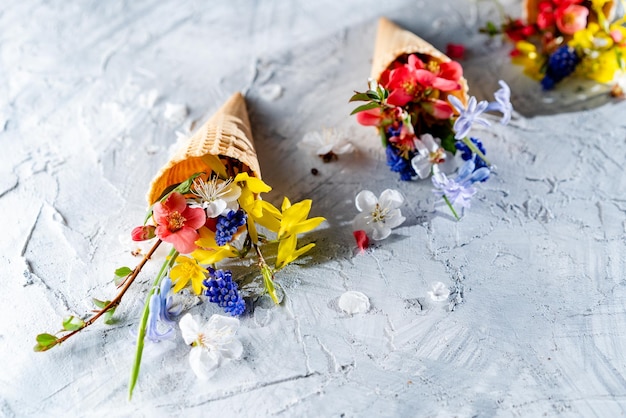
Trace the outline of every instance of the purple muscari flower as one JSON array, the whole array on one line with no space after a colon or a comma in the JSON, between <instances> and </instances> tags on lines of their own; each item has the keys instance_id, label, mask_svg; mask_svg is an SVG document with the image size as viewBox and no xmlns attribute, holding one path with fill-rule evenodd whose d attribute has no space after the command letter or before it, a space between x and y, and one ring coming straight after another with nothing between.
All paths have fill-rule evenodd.
<instances>
[{"instance_id":1,"label":"purple muscari flower","mask_svg":"<svg viewBox=\"0 0 626 418\"><path fill-rule=\"evenodd\" d=\"M393 172L397 172L401 175L401 180L406 181L410 181L413 177L417 175L411 164L411 160L414 155L409 155L409 159L403 158L401 154L390 144L386 147L387 164Z\"/></svg>"},{"instance_id":2,"label":"purple muscari flower","mask_svg":"<svg viewBox=\"0 0 626 418\"><path fill-rule=\"evenodd\" d=\"M490 122L479 116L486 110L489 105L487 101L483 101L477 102L477 99L473 96L469 98L467 108L464 107L461 101L456 97L451 95L448 96L448 100L459 114L454 124L455 136L456 139L462 139L466 137L471 129L473 124L476 123L485 126L491 126Z\"/></svg>"},{"instance_id":3,"label":"purple muscari flower","mask_svg":"<svg viewBox=\"0 0 626 418\"><path fill-rule=\"evenodd\" d=\"M205 295L209 298L210 302L216 303L223 308L226 313L230 313L233 317L240 315L244 312L246 307L245 302L239 293L237 283L232 280L232 274L230 270L212 269L214 268L208 267L210 277L202 282L206 288Z\"/></svg>"},{"instance_id":4,"label":"purple muscari flower","mask_svg":"<svg viewBox=\"0 0 626 418\"><path fill-rule=\"evenodd\" d=\"M460 168L457 176L453 179L447 178L446 175L438 170L433 174L432 181L435 188L432 193L440 197L446 197L452 206L459 206L463 208L469 208L472 196L476 193L476 189L473 187L473 183L485 181L489 177L490 171L486 166L475 170L475 163L473 159L469 159Z\"/></svg>"},{"instance_id":5,"label":"purple muscari flower","mask_svg":"<svg viewBox=\"0 0 626 418\"><path fill-rule=\"evenodd\" d=\"M174 307L170 293L172 283L168 276L162 280L160 288L154 292L150 299L149 306L149 313L146 330L146 337L153 342L159 342L172 337L174 332L173 327L170 325L174 323L173 317L180 314L182 307L177 305ZM167 324L163 327L164 331L159 330L159 323Z\"/></svg>"},{"instance_id":6,"label":"purple muscari flower","mask_svg":"<svg viewBox=\"0 0 626 418\"><path fill-rule=\"evenodd\" d=\"M502 113L502 117L500 121L501 124L506 125L510 121L513 108L512 104L510 102L510 96L511 92L509 87L504 81L500 80L499 83L501 88L494 93L495 100L497 101L489 103L486 111L497 111Z\"/></svg>"},{"instance_id":7,"label":"purple muscari flower","mask_svg":"<svg viewBox=\"0 0 626 418\"><path fill-rule=\"evenodd\" d=\"M215 235L216 243L221 247L231 241L238 228L246 223L246 214L243 210L231 211L226 215L221 215L217 217L216 231Z\"/></svg>"}]
</instances>

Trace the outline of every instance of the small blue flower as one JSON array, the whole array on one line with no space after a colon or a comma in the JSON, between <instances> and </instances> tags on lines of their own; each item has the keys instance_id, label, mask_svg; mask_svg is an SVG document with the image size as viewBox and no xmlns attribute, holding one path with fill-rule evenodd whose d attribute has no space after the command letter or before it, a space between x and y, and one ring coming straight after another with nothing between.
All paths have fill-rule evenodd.
<instances>
[{"instance_id":1,"label":"small blue flower","mask_svg":"<svg viewBox=\"0 0 626 418\"><path fill-rule=\"evenodd\" d=\"M505 125L509 123L513 109L513 107L510 101L510 96L511 92L509 86L502 79L499 82L501 88L494 93L495 100L497 101L489 103L486 111L497 111L502 113L502 117L500 121L501 124Z\"/></svg>"},{"instance_id":2,"label":"small blue flower","mask_svg":"<svg viewBox=\"0 0 626 418\"><path fill-rule=\"evenodd\" d=\"M473 95L468 101L467 109L464 107L461 101L456 97L452 95L448 96L448 100L459 114L454 124L455 136L456 139L462 139L466 137L470 131L474 123L489 127L491 125L489 121L479 116L486 111L489 104L487 101L483 101L477 102L477 99Z\"/></svg>"},{"instance_id":3,"label":"small blue flower","mask_svg":"<svg viewBox=\"0 0 626 418\"><path fill-rule=\"evenodd\" d=\"M244 312L246 307L243 298L239 295L237 283L232 280L232 274L230 270L214 269L210 267L208 268L210 277L203 282L204 286L206 287L205 294L209 298L210 302L216 303L223 308L226 313L230 313L233 317L240 315Z\"/></svg>"},{"instance_id":4,"label":"small blue flower","mask_svg":"<svg viewBox=\"0 0 626 418\"><path fill-rule=\"evenodd\" d=\"M170 293L172 286L172 281L167 277L162 280L160 289L154 291L149 303L149 314L146 329L146 337L153 342L159 342L173 337L174 330L172 326L174 322L173 318L180 314L182 307L177 305L174 307ZM161 332L159 328L159 323L165 324Z\"/></svg>"},{"instance_id":5,"label":"small blue flower","mask_svg":"<svg viewBox=\"0 0 626 418\"><path fill-rule=\"evenodd\" d=\"M433 193L440 197L446 197L453 206L458 206L464 208L469 208L471 203L471 199L477 190L472 186L476 182L482 182L488 179L490 172L489 168L485 167L475 169L476 165L473 159L468 159L460 168L458 174L454 179L448 178L445 174L438 171L433 175L432 180L434 188Z\"/></svg>"},{"instance_id":6,"label":"small blue flower","mask_svg":"<svg viewBox=\"0 0 626 418\"><path fill-rule=\"evenodd\" d=\"M565 45L559 48L550 56L548 60L546 72L544 78L540 81L544 90L550 90L557 83L574 72L581 59L576 52L575 48Z\"/></svg>"},{"instance_id":7,"label":"small blue flower","mask_svg":"<svg viewBox=\"0 0 626 418\"><path fill-rule=\"evenodd\" d=\"M231 241L238 228L246 223L246 213L242 210L235 211L231 210L227 215L221 215L217 217L216 231L215 236L216 242L220 247Z\"/></svg>"},{"instance_id":8,"label":"small blue flower","mask_svg":"<svg viewBox=\"0 0 626 418\"><path fill-rule=\"evenodd\" d=\"M395 129L391 124L387 129L387 135L389 138L393 137L400 136L401 131L403 126L402 123L399 123L397 127Z\"/></svg>"},{"instance_id":9,"label":"small blue flower","mask_svg":"<svg viewBox=\"0 0 626 418\"><path fill-rule=\"evenodd\" d=\"M400 173L401 180L406 181L410 181L413 177L417 175L410 162L413 156L414 155L409 155L408 159L403 158L400 152L395 149L390 143L386 148L387 164L391 170L391 171Z\"/></svg>"},{"instance_id":10,"label":"small blue flower","mask_svg":"<svg viewBox=\"0 0 626 418\"><path fill-rule=\"evenodd\" d=\"M469 146L462 141L457 141L455 144L456 149L460 152L461 158L466 161L475 157L476 170L483 167L488 167L485 161L477 155L473 154ZM486 155L486 151L482 142L478 138L471 137L470 139L475 146L481 151L483 155Z\"/></svg>"}]
</instances>

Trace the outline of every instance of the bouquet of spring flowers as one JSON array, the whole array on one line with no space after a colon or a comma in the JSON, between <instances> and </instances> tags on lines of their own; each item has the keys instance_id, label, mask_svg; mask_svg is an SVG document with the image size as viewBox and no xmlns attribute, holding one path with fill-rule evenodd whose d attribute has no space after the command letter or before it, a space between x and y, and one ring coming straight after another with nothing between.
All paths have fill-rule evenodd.
<instances>
[{"instance_id":1,"label":"bouquet of spring flowers","mask_svg":"<svg viewBox=\"0 0 626 418\"><path fill-rule=\"evenodd\" d=\"M623 96L622 88L617 82L623 78L626 65L624 58L626 51L626 29L623 25L625 20L624 16L615 17L616 3L612 0L527 0L525 4L526 20L508 18L499 28L491 22L481 30L491 35L502 33L516 45L511 54L513 63L523 65L525 74L538 80L544 90L551 90L562 80L574 74L601 83L616 82L611 94Z\"/></svg>"},{"instance_id":2,"label":"bouquet of spring flowers","mask_svg":"<svg viewBox=\"0 0 626 418\"><path fill-rule=\"evenodd\" d=\"M367 102L353 111L361 125L376 126L386 152L387 163L391 170L400 174L400 178L407 181L417 177L424 179L431 175L435 194L443 199L458 220L458 209L469 208L471 197L477 192L473 184L488 180L491 170L491 165L486 156L486 150L479 138L469 135L474 124L490 126L490 122L481 116L485 112L495 111L502 114L501 123L506 124L511 118L510 90L504 82L500 82L502 88L496 92L494 102L480 101L467 95L468 88L460 64L452 60L419 37L397 26L385 18L380 18L369 87L366 92L357 92L350 100ZM452 160L456 154L464 161L456 177L448 178L442 165Z\"/></svg>"},{"instance_id":3,"label":"bouquet of spring flowers","mask_svg":"<svg viewBox=\"0 0 626 418\"><path fill-rule=\"evenodd\" d=\"M262 181L244 99L241 94L234 94L213 117L188 139L157 175L150 186L147 198L150 205L144 224L132 230L132 237L134 241L153 240L154 244L135 268L121 267L115 271L119 293L111 300L94 300L95 312L84 317L70 316L62 321L62 330L55 334L38 334L35 351L45 351L60 344L102 317L108 324L126 292L157 248L164 243L172 246L168 255L149 289L136 334L136 355L129 386L130 396L137 381L145 339L155 343L173 336L175 319L182 311L175 303L173 295L185 289L218 305L231 317L214 315L206 326L200 327L188 313L179 323L184 341L193 346L189 359L193 370L199 377L207 377L223 361L241 355L241 344L233 337L239 322L235 317L245 312L246 304L231 271L218 264L228 264L228 260L242 259L251 254L256 258L259 279L263 282L265 290L275 303L279 303L274 274L315 246L313 242L298 248L297 236L315 228L325 219L320 217L307 219L311 206L311 199L292 204L286 197L279 208L260 198L260 194L271 191L271 187ZM271 257L264 256L261 250L271 246Z\"/></svg>"}]
</instances>

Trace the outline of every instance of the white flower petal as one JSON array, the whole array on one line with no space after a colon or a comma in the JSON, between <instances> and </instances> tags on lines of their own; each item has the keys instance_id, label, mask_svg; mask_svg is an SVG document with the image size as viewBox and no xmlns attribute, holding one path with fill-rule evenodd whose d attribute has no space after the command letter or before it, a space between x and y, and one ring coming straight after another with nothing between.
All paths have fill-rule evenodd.
<instances>
[{"instance_id":1,"label":"white flower petal","mask_svg":"<svg viewBox=\"0 0 626 418\"><path fill-rule=\"evenodd\" d=\"M430 174L432 165L428 157L418 154L411 160L411 164L420 179L427 178Z\"/></svg>"},{"instance_id":2,"label":"white flower petal","mask_svg":"<svg viewBox=\"0 0 626 418\"><path fill-rule=\"evenodd\" d=\"M340 309L349 314L363 313L367 312L370 308L370 303L369 299L366 295L361 292L355 291L347 291L340 296L338 303Z\"/></svg>"},{"instance_id":3,"label":"white flower petal","mask_svg":"<svg viewBox=\"0 0 626 418\"><path fill-rule=\"evenodd\" d=\"M425 143L421 140L416 138L414 141L414 144L420 156L425 157L427 157L429 153L428 148Z\"/></svg>"},{"instance_id":4,"label":"white flower petal","mask_svg":"<svg viewBox=\"0 0 626 418\"><path fill-rule=\"evenodd\" d=\"M421 140L428 149L431 152L435 152L439 147L439 145L431 134L424 134L420 136Z\"/></svg>"},{"instance_id":5,"label":"white flower petal","mask_svg":"<svg viewBox=\"0 0 626 418\"><path fill-rule=\"evenodd\" d=\"M373 231L372 220L370 214L366 212L357 215L354 219L352 223L353 229L355 231L361 230L365 231L369 237Z\"/></svg>"},{"instance_id":6,"label":"white flower petal","mask_svg":"<svg viewBox=\"0 0 626 418\"><path fill-rule=\"evenodd\" d=\"M362 190L356 197L355 202L357 210L361 212L371 212L375 208L378 203L378 199L376 197L371 191L367 190Z\"/></svg>"},{"instance_id":7,"label":"white flower petal","mask_svg":"<svg viewBox=\"0 0 626 418\"><path fill-rule=\"evenodd\" d=\"M243 346L241 342L237 339L233 338L230 342L220 347L220 353L224 359L238 359L242 356L243 352Z\"/></svg>"},{"instance_id":8,"label":"white flower petal","mask_svg":"<svg viewBox=\"0 0 626 418\"><path fill-rule=\"evenodd\" d=\"M402 205L404 201L404 197L398 190L392 189L386 189L381 193L379 201L379 205L383 208L395 209Z\"/></svg>"},{"instance_id":9,"label":"white flower petal","mask_svg":"<svg viewBox=\"0 0 626 418\"><path fill-rule=\"evenodd\" d=\"M373 229L371 234L373 239L376 240L382 240L388 237L391 233L391 228L387 227L384 223L380 222L376 222L372 223L372 229Z\"/></svg>"},{"instance_id":10,"label":"white flower petal","mask_svg":"<svg viewBox=\"0 0 626 418\"><path fill-rule=\"evenodd\" d=\"M231 202L235 201L240 197L241 193L241 189L238 185L234 184L231 184L225 191L221 193L221 198L227 202Z\"/></svg>"},{"instance_id":11,"label":"white flower petal","mask_svg":"<svg viewBox=\"0 0 626 418\"><path fill-rule=\"evenodd\" d=\"M355 149L352 143L348 142L337 144L333 147L332 151L336 154L339 155L352 153Z\"/></svg>"},{"instance_id":12,"label":"white flower petal","mask_svg":"<svg viewBox=\"0 0 626 418\"><path fill-rule=\"evenodd\" d=\"M401 213L400 209L397 209L390 211L385 218L385 225L389 228L395 228L402 224L406 219Z\"/></svg>"},{"instance_id":13,"label":"white flower petal","mask_svg":"<svg viewBox=\"0 0 626 418\"><path fill-rule=\"evenodd\" d=\"M190 313L188 313L182 317L179 322L179 326L181 330L182 336L186 344L189 345L193 343L197 339L200 332L200 328L198 324L195 320Z\"/></svg>"},{"instance_id":14,"label":"white flower petal","mask_svg":"<svg viewBox=\"0 0 626 418\"><path fill-rule=\"evenodd\" d=\"M209 320L206 328L207 332L212 334L215 333L229 333L229 335L234 335L237 331L239 327L240 323L239 319L232 317L214 314Z\"/></svg>"},{"instance_id":15,"label":"white flower petal","mask_svg":"<svg viewBox=\"0 0 626 418\"><path fill-rule=\"evenodd\" d=\"M316 154L320 156L323 156L329 153L333 150L333 144L324 144L320 146L319 146L316 151Z\"/></svg>"},{"instance_id":16,"label":"white flower petal","mask_svg":"<svg viewBox=\"0 0 626 418\"><path fill-rule=\"evenodd\" d=\"M189 355L189 362L193 372L194 372L199 379L204 380L208 380L215 372L219 366L219 357L213 352L211 352L201 346L197 346L192 348Z\"/></svg>"},{"instance_id":17,"label":"white flower petal","mask_svg":"<svg viewBox=\"0 0 626 418\"><path fill-rule=\"evenodd\" d=\"M215 218L223 213L227 206L227 204L224 200L220 199L218 199L211 202L206 205L206 211L207 217L211 218Z\"/></svg>"}]
</instances>

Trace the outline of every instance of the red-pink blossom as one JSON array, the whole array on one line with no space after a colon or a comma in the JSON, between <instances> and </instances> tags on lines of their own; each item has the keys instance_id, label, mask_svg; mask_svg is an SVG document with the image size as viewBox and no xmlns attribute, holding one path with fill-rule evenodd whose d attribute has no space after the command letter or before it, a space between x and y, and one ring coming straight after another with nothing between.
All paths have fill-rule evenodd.
<instances>
[{"instance_id":1,"label":"red-pink blossom","mask_svg":"<svg viewBox=\"0 0 626 418\"><path fill-rule=\"evenodd\" d=\"M382 118L381 113L381 108L375 108L368 110L362 111L356 114L357 120L361 125L368 126L379 126Z\"/></svg>"},{"instance_id":2,"label":"red-pink blossom","mask_svg":"<svg viewBox=\"0 0 626 418\"><path fill-rule=\"evenodd\" d=\"M454 113L452 106L448 102L441 100L432 100L421 103L421 107L428 113L435 117L437 119L441 119L443 120L451 118Z\"/></svg>"},{"instance_id":3,"label":"red-pink blossom","mask_svg":"<svg viewBox=\"0 0 626 418\"><path fill-rule=\"evenodd\" d=\"M465 46L461 44L458 44L448 43L446 47L446 54L449 58L454 59L462 59L464 58L465 50Z\"/></svg>"},{"instance_id":4,"label":"red-pink blossom","mask_svg":"<svg viewBox=\"0 0 626 418\"><path fill-rule=\"evenodd\" d=\"M155 231L156 227L152 225L145 225L143 226L139 226L133 229L131 235L133 241L142 241L151 239L155 237Z\"/></svg>"},{"instance_id":5,"label":"red-pink blossom","mask_svg":"<svg viewBox=\"0 0 626 418\"><path fill-rule=\"evenodd\" d=\"M352 232L356 241L357 247L362 251L364 251L369 245L369 239L365 231L363 230L357 230Z\"/></svg>"},{"instance_id":6,"label":"red-pink blossom","mask_svg":"<svg viewBox=\"0 0 626 418\"><path fill-rule=\"evenodd\" d=\"M177 192L173 192L163 203L159 202L155 203L153 209L153 217L157 225L156 234L161 240L172 244L179 253L188 254L197 248L195 242L199 237L197 230L205 224L206 217L205 212L202 208L192 208L188 207L184 196Z\"/></svg>"},{"instance_id":7,"label":"red-pink blossom","mask_svg":"<svg viewBox=\"0 0 626 418\"><path fill-rule=\"evenodd\" d=\"M555 13L555 19L557 27L564 34L571 35L580 30L585 28L587 24L587 20L590 10L583 6L574 4L571 4L564 7L562 6L557 9Z\"/></svg>"}]
</instances>

